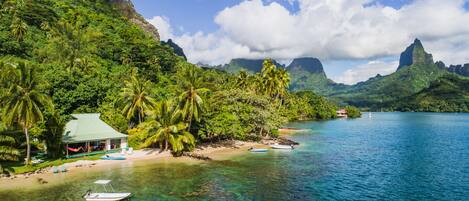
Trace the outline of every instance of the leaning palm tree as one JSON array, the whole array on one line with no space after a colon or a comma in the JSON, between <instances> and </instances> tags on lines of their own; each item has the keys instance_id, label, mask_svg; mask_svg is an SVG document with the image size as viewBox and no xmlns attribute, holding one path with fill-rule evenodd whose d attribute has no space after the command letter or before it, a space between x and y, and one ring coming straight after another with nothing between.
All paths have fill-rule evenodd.
<instances>
[{"instance_id":1,"label":"leaning palm tree","mask_svg":"<svg viewBox=\"0 0 469 201\"><path fill-rule=\"evenodd\" d=\"M123 115L130 121L136 118L139 124L142 122L145 116L145 112L155 106L155 100L149 95L149 91L151 83L150 81L141 79L137 76L136 69L134 69L131 74L130 80L125 81L125 86L121 90L119 102L120 102L124 105L122 111Z\"/></svg>"},{"instance_id":2,"label":"leaning palm tree","mask_svg":"<svg viewBox=\"0 0 469 201\"><path fill-rule=\"evenodd\" d=\"M195 139L192 134L187 131L188 126L186 122L184 124L182 115L180 111L168 101L162 101L151 113L151 119L148 123L147 133L148 137L145 141L142 146L144 147L148 147L154 144L159 143L161 148L163 148L163 142L165 151L169 149L170 144L172 149L173 154L180 154L183 150L188 149L192 149L195 145Z\"/></svg>"},{"instance_id":3,"label":"leaning palm tree","mask_svg":"<svg viewBox=\"0 0 469 201\"><path fill-rule=\"evenodd\" d=\"M201 81L201 77L199 77L196 70L194 65L190 65L186 72L185 78L187 79L185 86L186 90L180 94L179 98L180 104L179 102L180 109L182 113L183 119L189 123L188 129L190 130L193 121L199 122L203 111L202 104L203 106L203 99L199 96L209 91L209 89L205 88L199 88Z\"/></svg>"},{"instance_id":4,"label":"leaning palm tree","mask_svg":"<svg viewBox=\"0 0 469 201\"><path fill-rule=\"evenodd\" d=\"M12 82L8 84L6 95L1 98L0 103L4 106L2 111L3 113L3 118L8 127L16 123L22 127L26 138L27 152L25 161L28 165L30 161L30 143L29 130L35 123L44 119L42 110L48 108L52 108L52 102L49 96L48 96L40 90L40 83L38 77L37 77L33 67L27 66L24 62L21 62L17 65L17 69L15 73L11 74L13 77Z\"/></svg>"}]
</instances>

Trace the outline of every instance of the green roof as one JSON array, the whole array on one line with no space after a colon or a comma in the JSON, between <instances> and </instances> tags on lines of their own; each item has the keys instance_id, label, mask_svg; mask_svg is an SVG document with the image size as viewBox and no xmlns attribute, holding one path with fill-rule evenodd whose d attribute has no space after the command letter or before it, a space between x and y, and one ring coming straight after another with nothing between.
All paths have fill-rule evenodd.
<instances>
[{"instance_id":1,"label":"green roof","mask_svg":"<svg viewBox=\"0 0 469 201\"><path fill-rule=\"evenodd\" d=\"M65 127L62 141L65 143L74 143L99 140L127 138L127 135L121 133L117 131L107 124L100 119L100 113L90 113L88 114L72 114L73 119L68 122Z\"/></svg>"}]
</instances>

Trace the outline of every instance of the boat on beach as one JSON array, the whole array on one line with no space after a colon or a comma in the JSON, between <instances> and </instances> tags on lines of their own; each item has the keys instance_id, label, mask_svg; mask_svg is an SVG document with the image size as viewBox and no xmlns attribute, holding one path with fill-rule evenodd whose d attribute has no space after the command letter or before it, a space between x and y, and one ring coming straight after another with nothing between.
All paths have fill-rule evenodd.
<instances>
[{"instance_id":1,"label":"boat on beach","mask_svg":"<svg viewBox=\"0 0 469 201\"><path fill-rule=\"evenodd\" d=\"M116 156L104 155L106 156L102 156L101 159L104 160L125 160L127 159L123 156Z\"/></svg>"},{"instance_id":2,"label":"boat on beach","mask_svg":"<svg viewBox=\"0 0 469 201\"><path fill-rule=\"evenodd\" d=\"M110 185L111 180L98 180L94 182L94 184L101 185L102 185L105 191L104 193L92 192L91 190L87 191L85 195L82 197L87 201L115 201L130 200L131 194L131 193L126 192L122 193L118 193L114 192L114 190L111 184Z\"/></svg>"},{"instance_id":3,"label":"boat on beach","mask_svg":"<svg viewBox=\"0 0 469 201\"><path fill-rule=\"evenodd\" d=\"M269 146L273 149L283 149L290 150L294 149L294 146L292 145L284 145L278 144L274 144Z\"/></svg>"},{"instance_id":4,"label":"boat on beach","mask_svg":"<svg viewBox=\"0 0 469 201\"><path fill-rule=\"evenodd\" d=\"M249 151L252 152L258 152L256 153L267 152L268 150L269 149L262 148L250 148Z\"/></svg>"}]
</instances>

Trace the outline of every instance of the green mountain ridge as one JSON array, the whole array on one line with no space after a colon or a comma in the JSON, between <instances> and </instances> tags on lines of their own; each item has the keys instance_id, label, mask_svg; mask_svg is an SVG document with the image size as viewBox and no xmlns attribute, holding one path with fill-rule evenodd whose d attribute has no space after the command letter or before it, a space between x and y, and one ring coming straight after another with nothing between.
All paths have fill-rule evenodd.
<instances>
[{"instance_id":1,"label":"green mountain ridge","mask_svg":"<svg viewBox=\"0 0 469 201\"><path fill-rule=\"evenodd\" d=\"M315 58L307 57L305 58L295 58L286 68L289 73L291 77L291 81L290 90L296 91L300 91L311 90L316 92L320 94L326 94L331 93L335 90L346 87L346 85L336 83L328 78L319 59Z\"/></svg>"},{"instance_id":2,"label":"green mountain ridge","mask_svg":"<svg viewBox=\"0 0 469 201\"><path fill-rule=\"evenodd\" d=\"M453 74L449 74L441 77L432 82L429 87L424 89L417 93L406 98L402 101L390 105L389 108L394 108L394 110L405 111L413 111L436 112L469 112L469 79Z\"/></svg>"},{"instance_id":3,"label":"green mountain ridge","mask_svg":"<svg viewBox=\"0 0 469 201\"><path fill-rule=\"evenodd\" d=\"M416 39L405 51L401 53L399 66L396 72L386 76L379 76L357 84L353 85L346 89L337 91L329 96L345 103L361 107L366 107L375 110L383 109L388 102L398 102L424 89L429 87L431 82L442 76L450 74L447 68L440 64L439 62L435 63L433 61L432 55L426 52L420 40Z\"/></svg>"},{"instance_id":4,"label":"green mountain ridge","mask_svg":"<svg viewBox=\"0 0 469 201\"><path fill-rule=\"evenodd\" d=\"M255 59L235 58L237 59L233 59L227 64L216 67L217 68L225 71L231 73L237 73L243 70L251 74L254 74L260 72L262 68L262 66L264 59ZM274 60L273 59L274 64L278 67L283 67L285 66L281 64Z\"/></svg>"},{"instance_id":5,"label":"green mountain ridge","mask_svg":"<svg viewBox=\"0 0 469 201\"><path fill-rule=\"evenodd\" d=\"M415 39L400 55L399 65L395 73L384 76L378 75L367 80L353 85L338 84L328 78L324 71L322 63L319 59L310 57L302 58L296 58L286 67L277 63L277 65L286 68L291 77L290 90L295 91L306 91L310 90L322 95L324 95L344 105L352 105L373 110L389 109L389 105L395 105L405 99L414 95L425 89L429 88L432 82L444 76L458 75L465 76L469 75L469 64L463 65L451 65L447 68L444 63L440 61L434 63L432 54L426 52L422 43L419 39ZM251 73L255 73L260 71L262 64L262 60L234 59L229 63L224 65L222 69L231 73L236 73L243 69ZM456 85L463 82L455 82Z\"/></svg>"},{"instance_id":6,"label":"green mountain ridge","mask_svg":"<svg viewBox=\"0 0 469 201\"><path fill-rule=\"evenodd\" d=\"M294 58L291 63L287 66L281 64L274 60L273 61L276 66L283 68L285 68L290 75L291 79L290 90L295 91L304 91L311 90L321 94L332 93L334 90L347 87L345 85L336 83L328 78L319 59L310 57ZM223 70L230 73L237 73L242 70L244 70L250 74L254 74L260 72L262 67L263 59L247 59L239 58L237 59L232 59L228 64L212 67Z\"/></svg>"}]
</instances>

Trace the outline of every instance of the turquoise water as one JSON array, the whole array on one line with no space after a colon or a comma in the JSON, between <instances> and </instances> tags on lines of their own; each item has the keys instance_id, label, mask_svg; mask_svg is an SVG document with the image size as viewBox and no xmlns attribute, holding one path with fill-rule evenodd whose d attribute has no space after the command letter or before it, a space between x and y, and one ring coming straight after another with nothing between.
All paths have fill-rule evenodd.
<instances>
[{"instance_id":1,"label":"turquoise water","mask_svg":"<svg viewBox=\"0 0 469 201\"><path fill-rule=\"evenodd\" d=\"M79 200L82 193L86 191L93 180L100 178L113 179L116 189L133 192L136 196L131 200L467 200L469 196L469 114L409 113L373 113L371 120L366 113L363 118L352 120L338 120L319 122L296 122L288 126L311 129L311 131L294 135L290 137L302 144L293 151L270 151L266 153L247 153L243 156L220 162L211 162L193 165L179 164L128 165L113 168L101 173L90 173L72 181L68 181L61 185L32 191L27 189L11 191L0 191L0 200Z\"/></svg>"}]
</instances>

